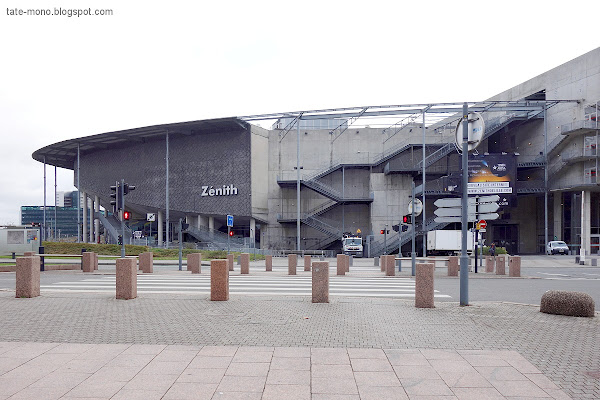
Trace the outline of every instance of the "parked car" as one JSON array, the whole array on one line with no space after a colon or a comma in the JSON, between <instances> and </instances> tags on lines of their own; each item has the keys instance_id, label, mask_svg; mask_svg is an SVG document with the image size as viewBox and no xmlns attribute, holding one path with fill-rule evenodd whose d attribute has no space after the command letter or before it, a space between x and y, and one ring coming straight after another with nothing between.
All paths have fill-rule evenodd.
<instances>
[{"instance_id":1,"label":"parked car","mask_svg":"<svg viewBox=\"0 0 600 400\"><path fill-rule=\"evenodd\" d=\"M548 255L557 254L563 254L567 255L569 253L569 249L567 245L564 241L549 241L546 247L546 252Z\"/></svg>"}]
</instances>

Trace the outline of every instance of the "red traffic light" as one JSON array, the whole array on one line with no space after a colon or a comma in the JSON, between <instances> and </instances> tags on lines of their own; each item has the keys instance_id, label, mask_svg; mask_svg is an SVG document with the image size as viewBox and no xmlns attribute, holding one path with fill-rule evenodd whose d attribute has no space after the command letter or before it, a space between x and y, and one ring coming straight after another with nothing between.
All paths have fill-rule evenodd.
<instances>
[{"instance_id":1,"label":"red traffic light","mask_svg":"<svg viewBox=\"0 0 600 400\"><path fill-rule=\"evenodd\" d=\"M384 234L385 232L385 230L380 230L380 234Z\"/></svg>"},{"instance_id":2,"label":"red traffic light","mask_svg":"<svg viewBox=\"0 0 600 400\"><path fill-rule=\"evenodd\" d=\"M412 215L408 214L409 215L404 215L402 219L402 223L407 224L412 224Z\"/></svg>"},{"instance_id":3,"label":"red traffic light","mask_svg":"<svg viewBox=\"0 0 600 400\"><path fill-rule=\"evenodd\" d=\"M130 212L126 211L124 211L123 214L123 219L126 220L130 220L130 216L131 216Z\"/></svg>"},{"instance_id":4,"label":"red traffic light","mask_svg":"<svg viewBox=\"0 0 600 400\"><path fill-rule=\"evenodd\" d=\"M233 236L234 234L234 232L233 231L229 231L229 236Z\"/></svg>"}]
</instances>

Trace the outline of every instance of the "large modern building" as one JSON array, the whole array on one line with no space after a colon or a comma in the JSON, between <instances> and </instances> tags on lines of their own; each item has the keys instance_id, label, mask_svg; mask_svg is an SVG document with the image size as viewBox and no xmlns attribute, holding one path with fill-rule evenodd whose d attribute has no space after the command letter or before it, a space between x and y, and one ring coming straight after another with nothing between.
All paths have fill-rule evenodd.
<instances>
[{"instance_id":1,"label":"large modern building","mask_svg":"<svg viewBox=\"0 0 600 400\"><path fill-rule=\"evenodd\" d=\"M460 154L455 142L463 104L437 104L433 103L293 112L165 124L87 136L52 144L34 152L34 160L74 170L77 186L98 210L99 204L110 210L110 186L123 179L137 188L126 196L126 209L132 211L135 219L145 221L148 214L156 215L158 243L169 240L166 228L183 218L189 225L187 238L205 243L222 241L222 233L227 231L226 215L234 215L234 237L267 249L339 249L343 232L360 233L368 244L369 255L409 249L412 229L416 229L420 250L422 233L437 229L459 229L460 225L451 220L435 219L436 199L454 197L462 191ZM600 192L597 181L600 90L600 47L485 101L468 104L470 119L483 120L480 144L470 155L468 191L474 195L500 194L499 219L488 220L486 238L514 254L543 253L545 241L556 238L567 242L574 251L582 247L589 253L597 253L600 246ZM390 230L408 210L413 184L425 210L406 233ZM93 240L101 223L116 235L117 222L100 216L88 233L89 217L99 217L86 207L81 229L84 238ZM267 130L256 123L270 121ZM379 231L388 229L390 233L382 236Z\"/></svg>"}]
</instances>

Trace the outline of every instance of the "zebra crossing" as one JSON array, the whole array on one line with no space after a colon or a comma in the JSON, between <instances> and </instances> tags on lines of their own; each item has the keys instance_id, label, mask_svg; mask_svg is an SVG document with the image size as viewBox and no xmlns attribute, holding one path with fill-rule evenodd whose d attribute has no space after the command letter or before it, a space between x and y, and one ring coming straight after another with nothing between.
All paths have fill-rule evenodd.
<instances>
[{"instance_id":1,"label":"zebra crossing","mask_svg":"<svg viewBox=\"0 0 600 400\"><path fill-rule=\"evenodd\" d=\"M330 296L364 297L415 298L415 283L413 279L402 277L368 277L330 276ZM311 296L312 290L311 276L230 275L229 287L231 295L278 295ZM138 275L137 284L138 293L210 295L210 275L157 275ZM58 282L42 285L41 290L47 292L84 292L111 293L115 292L116 279L114 275L104 275L100 276L91 276L83 280ZM452 297L435 291L434 296L438 299L448 299Z\"/></svg>"}]
</instances>

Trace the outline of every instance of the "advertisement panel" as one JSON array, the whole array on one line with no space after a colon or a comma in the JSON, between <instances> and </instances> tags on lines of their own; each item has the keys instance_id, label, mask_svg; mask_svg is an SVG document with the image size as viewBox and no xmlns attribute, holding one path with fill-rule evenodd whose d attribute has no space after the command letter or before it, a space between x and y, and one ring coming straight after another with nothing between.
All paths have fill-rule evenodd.
<instances>
[{"instance_id":1,"label":"advertisement panel","mask_svg":"<svg viewBox=\"0 0 600 400\"><path fill-rule=\"evenodd\" d=\"M468 165L469 174L468 181L468 192L471 195L484 194L504 194L509 195L516 194L515 186L516 178L516 158L514 155L502 154L491 154L489 155L477 155L469 156Z\"/></svg>"}]
</instances>

